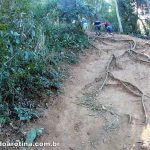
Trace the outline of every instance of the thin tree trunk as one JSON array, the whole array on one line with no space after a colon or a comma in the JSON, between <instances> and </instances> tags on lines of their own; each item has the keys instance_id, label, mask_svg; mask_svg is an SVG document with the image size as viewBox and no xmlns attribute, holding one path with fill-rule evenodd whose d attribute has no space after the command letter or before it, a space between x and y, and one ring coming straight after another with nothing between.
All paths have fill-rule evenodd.
<instances>
[{"instance_id":1,"label":"thin tree trunk","mask_svg":"<svg viewBox=\"0 0 150 150\"><path fill-rule=\"evenodd\" d=\"M146 0L149 13L150 15L150 0Z\"/></svg>"},{"instance_id":2,"label":"thin tree trunk","mask_svg":"<svg viewBox=\"0 0 150 150\"><path fill-rule=\"evenodd\" d=\"M117 17L119 26L119 29L122 34L123 30L123 29L120 16L118 6L117 0L114 0L115 4L116 12Z\"/></svg>"}]
</instances>

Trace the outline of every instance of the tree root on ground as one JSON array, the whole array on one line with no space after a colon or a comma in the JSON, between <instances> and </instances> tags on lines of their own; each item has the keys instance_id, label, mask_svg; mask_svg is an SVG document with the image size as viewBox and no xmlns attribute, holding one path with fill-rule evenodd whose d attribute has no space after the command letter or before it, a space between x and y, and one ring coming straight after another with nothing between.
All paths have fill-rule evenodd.
<instances>
[{"instance_id":1,"label":"tree root on ground","mask_svg":"<svg viewBox=\"0 0 150 150\"><path fill-rule=\"evenodd\" d=\"M137 61L144 63L146 63L150 64L150 60L149 60L148 56L145 55L141 53L139 53L133 50L129 50L131 51L128 51L129 56L132 56L130 57ZM144 57L146 59L148 60L145 60L138 57Z\"/></svg>"},{"instance_id":2,"label":"tree root on ground","mask_svg":"<svg viewBox=\"0 0 150 150\"><path fill-rule=\"evenodd\" d=\"M141 97L141 100L143 112L145 117L144 122L145 123L147 123L147 117L148 119L147 113L145 107L144 100L144 96L146 96L142 90L141 90L136 86L129 82L125 81L122 80L116 77L111 73L110 69L112 66L113 61L115 61L115 65L116 63L116 59L115 55L112 55L108 62L108 65L106 67L106 75L101 87L100 90L101 91L104 87L105 86L108 79L109 78L110 78L119 82L119 84L123 86L126 90L135 96L140 97Z\"/></svg>"},{"instance_id":3,"label":"tree root on ground","mask_svg":"<svg viewBox=\"0 0 150 150\"><path fill-rule=\"evenodd\" d=\"M100 86L100 90L102 90L106 83L109 75L109 71L112 63L114 59L115 60L116 59L114 55L112 55L107 66L106 67L106 74L104 82L103 81L101 88Z\"/></svg>"},{"instance_id":4,"label":"tree root on ground","mask_svg":"<svg viewBox=\"0 0 150 150\"><path fill-rule=\"evenodd\" d=\"M129 114L127 114L128 118L129 118L128 123L131 124L132 124L132 116Z\"/></svg>"},{"instance_id":5,"label":"tree root on ground","mask_svg":"<svg viewBox=\"0 0 150 150\"><path fill-rule=\"evenodd\" d=\"M144 123L147 124L148 122L148 117L147 113L144 102L144 96L146 95L142 94L141 99L142 106L145 117L145 119Z\"/></svg>"},{"instance_id":6,"label":"tree root on ground","mask_svg":"<svg viewBox=\"0 0 150 150\"><path fill-rule=\"evenodd\" d=\"M104 39L106 39L114 41L115 41L119 42L117 41L122 42L120 41L125 42L127 41L128 42L133 42L134 44L133 43L134 47L135 47L136 47L136 43L135 40L131 39L117 39L113 37L95 37L93 40L93 41L97 39L101 39L99 40ZM136 48L134 48L134 49L135 49Z\"/></svg>"},{"instance_id":7,"label":"tree root on ground","mask_svg":"<svg viewBox=\"0 0 150 150\"><path fill-rule=\"evenodd\" d=\"M131 46L130 49L131 50L126 51L123 55L122 55L117 58L116 58L114 54L111 57L108 62L108 65L106 67L106 75L101 87L100 90L101 91L106 84L107 81L109 77L114 80L118 81L127 91L136 96L141 97L141 101L144 115L145 116L144 123L147 123L147 116L148 118L147 113L145 107L144 100L144 96L145 96L142 90L141 90L136 86L129 82L125 81L122 80L117 78L111 73L110 69L114 60L115 64L116 67L116 60L121 57L124 56L125 53L127 52L133 57L135 58L135 56L131 54L133 54L133 51L136 55L140 53L135 52L134 50L136 46L136 42L133 40L127 40L130 41ZM148 61L144 61L142 62L146 62ZM142 61L141 59L138 60ZM141 54L140 54L140 55L144 56ZM132 44L131 42L132 41Z\"/></svg>"},{"instance_id":8,"label":"tree root on ground","mask_svg":"<svg viewBox=\"0 0 150 150\"><path fill-rule=\"evenodd\" d=\"M121 80L121 79L114 77L114 75L112 73L108 72L109 73L105 76L108 78L105 78L105 79L100 89L101 91L102 89L105 85L107 80L106 79L108 79L110 77L114 80L118 81L120 84L121 85L129 92L133 95L141 98L142 107L144 115L144 119L145 118L143 123L147 124L148 117L147 112L145 108L144 100L144 96L147 96L142 92L144 91L142 91L136 86L129 82Z\"/></svg>"},{"instance_id":9,"label":"tree root on ground","mask_svg":"<svg viewBox=\"0 0 150 150\"><path fill-rule=\"evenodd\" d=\"M147 113L145 107L144 100L144 96L146 96L142 90L141 90L136 86L129 82L125 81L122 80L114 76L110 71L111 65L114 60L116 61L116 58L114 54L112 57L111 55L111 59L107 62L109 62L106 68L106 75L103 83L102 84L101 88L99 89L102 90L104 86L105 86L107 81L109 77L114 80L118 81L120 85L121 85L129 92L135 96L140 97L141 97L141 100L143 112L145 117L144 122L146 124L147 124L147 120L148 118Z\"/></svg>"},{"instance_id":10,"label":"tree root on ground","mask_svg":"<svg viewBox=\"0 0 150 150\"><path fill-rule=\"evenodd\" d=\"M145 63L150 63L149 57L147 55L140 53L136 52L135 49L136 45L135 47L136 43L135 45L135 40L132 44L130 41L130 49L127 51L129 55L137 61L139 61ZM147 59L145 60L141 59L141 57Z\"/></svg>"},{"instance_id":11,"label":"tree root on ground","mask_svg":"<svg viewBox=\"0 0 150 150\"><path fill-rule=\"evenodd\" d=\"M143 93L138 87L130 83L131 82L124 81L116 77L113 77L115 76L111 73L109 73L109 76L114 80L118 81L120 84L121 85L129 92L138 97L142 97L141 96Z\"/></svg>"},{"instance_id":12,"label":"tree root on ground","mask_svg":"<svg viewBox=\"0 0 150 150\"><path fill-rule=\"evenodd\" d=\"M129 42L130 46L130 49L126 51L125 51L123 55L126 53L128 53L130 57L137 61L139 61L143 63L148 63L149 64L150 63L150 59L149 56L145 55L146 54L139 53L135 51L136 45L136 41L132 39L116 39L112 37L108 38L109 37L97 37L100 39L109 39L115 41L120 41L118 42L122 41L126 42L125 41ZM121 57L120 55L119 57ZM145 59L142 59L143 58Z\"/></svg>"},{"instance_id":13,"label":"tree root on ground","mask_svg":"<svg viewBox=\"0 0 150 150\"><path fill-rule=\"evenodd\" d=\"M136 45L136 41L132 39L116 39L112 37L95 37L93 41L97 38L100 39L107 39L115 41L119 41L120 43L120 41L127 42L125 41L129 42L130 46L130 49L124 52L125 53L120 56L117 58L124 56L124 54L128 53L131 58L135 61L138 61L144 63L148 63L149 64L150 63L150 59L149 56L145 55L146 54L139 53L135 51ZM96 47L91 43L89 44L91 45L97 49L99 50L101 50ZM105 44L107 44L106 42ZM143 58L145 59L142 59Z\"/></svg>"},{"instance_id":14,"label":"tree root on ground","mask_svg":"<svg viewBox=\"0 0 150 150\"><path fill-rule=\"evenodd\" d=\"M148 118L147 113L145 108L144 99L145 94L136 86L132 84L129 82L124 81L119 79L113 76L115 75L111 74L110 76L115 80L119 82L124 88L132 94L136 96L141 97L141 100L143 112L145 117L144 122L146 124L147 124L147 120ZM132 86L132 90L131 88Z\"/></svg>"},{"instance_id":15,"label":"tree root on ground","mask_svg":"<svg viewBox=\"0 0 150 150\"><path fill-rule=\"evenodd\" d=\"M146 97L150 98L148 95L144 94L144 92L139 88L133 84L127 81L123 81L123 80L116 77L111 73L112 68L116 68L117 66L117 61L125 56L125 54L128 54L129 58L132 58L132 60L150 64L150 59L149 61L148 57L141 53L139 53L135 51L136 45L136 41L131 39L116 39L113 37L95 37L95 39L94 40L98 38L99 39L107 39L115 41L125 41L129 42L130 46L130 49L125 51L123 54L117 57L114 54L109 58L108 63L105 69L105 76L101 86L99 86L99 90L95 90L93 94L92 92L92 97L94 97L98 94L97 93L102 91L103 89L107 84L108 79L111 79L117 81L119 85L120 85L125 89L131 94L135 96L140 97L141 99L142 108L144 116L144 121L143 123L147 124L148 118L148 117L144 102L144 97ZM92 103L92 107L94 105L94 109L97 110L99 109L95 106L97 105ZM129 123L131 123L132 119L130 115L129 116ZM91 43L89 44L99 50L97 47L96 47ZM102 108L102 104L100 108L101 110ZM88 95L91 96L91 94ZM85 104L88 105L90 104ZM142 59L143 58L145 59Z\"/></svg>"}]
</instances>

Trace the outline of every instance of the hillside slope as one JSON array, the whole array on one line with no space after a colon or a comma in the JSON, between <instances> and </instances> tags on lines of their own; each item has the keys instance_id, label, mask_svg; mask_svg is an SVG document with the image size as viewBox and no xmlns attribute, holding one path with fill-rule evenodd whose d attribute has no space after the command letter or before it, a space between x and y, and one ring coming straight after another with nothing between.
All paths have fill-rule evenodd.
<instances>
[{"instance_id":1,"label":"hillside slope","mask_svg":"<svg viewBox=\"0 0 150 150\"><path fill-rule=\"evenodd\" d=\"M66 81L62 94L54 100L58 103L53 106L50 106L41 119L35 124L33 126L45 128L46 134L41 137L37 142L50 142L54 141L59 143L59 147L42 147L41 150L49 150L53 149L58 150L132 150L149 149L150 135L150 123L149 119L150 113L150 63L148 57L150 54L150 45L149 41L136 38L125 35L114 35L114 37L95 37L92 34L94 42L93 40L91 51L85 56L81 56L79 63L70 68L70 78Z\"/></svg>"}]
</instances>

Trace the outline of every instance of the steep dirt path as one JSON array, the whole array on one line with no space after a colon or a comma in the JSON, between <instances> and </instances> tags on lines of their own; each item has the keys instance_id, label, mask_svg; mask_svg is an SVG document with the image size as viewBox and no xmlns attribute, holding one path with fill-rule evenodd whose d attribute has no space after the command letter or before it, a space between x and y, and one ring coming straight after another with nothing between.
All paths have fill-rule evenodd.
<instances>
[{"instance_id":1,"label":"steep dirt path","mask_svg":"<svg viewBox=\"0 0 150 150\"><path fill-rule=\"evenodd\" d=\"M92 51L82 58L79 63L73 66L70 70L70 77L65 84L63 93L56 99L57 105L49 108L45 113L45 117L42 118L33 126L45 128L46 133L36 142L50 142L54 141L59 143L59 147L42 147L37 149L46 150L54 150L52 149L61 150L139 150L143 148L149 149L150 137L150 130L149 119L147 125L143 124L144 118L144 113L140 97L135 96L115 81L111 79L109 79L103 89L100 89L105 77L105 69L112 54L119 56L130 48L130 43L125 41L114 41L106 38L102 40L96 38L93 44L96 50ZM140 88L146 95L150 94L150 63L142 63L137 61L133 61L127 54L117 61L117 68L113 68L112 71L115 77L131 83ZM136 51L140 53L141 52L149 55L150 48L148 41L137 39L134 38L137 42ZM145 97L144 102L148 118L150 113L150 98ZM121 35L115 35L115 38L120 39L133 39L132 37Z\"/></svg>"}]
</instances>

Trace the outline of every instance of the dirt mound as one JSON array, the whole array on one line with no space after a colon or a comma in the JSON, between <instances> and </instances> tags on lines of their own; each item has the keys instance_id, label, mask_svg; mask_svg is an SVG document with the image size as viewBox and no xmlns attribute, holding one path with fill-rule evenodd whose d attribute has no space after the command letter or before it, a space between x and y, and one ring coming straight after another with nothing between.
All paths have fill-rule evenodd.
<instances>
[{"instance_id":1,"label":"dirt mound","mask_svg":"<svg viewBox=\"0 0 150 150\"><path fill-rule=\"evenodd\" d=\"M70 77L65 84L63 93L55 100L59 103L54 107L50 107L45 113L45 117L41 118L34 126L45 128L46 134L39 139L38 142L50 142L54 141L59 143L59 147L42 147L41 150L49 150L53 149L60 150L131 150L150 149L149 145L150 143L150 123L149 119L150 113L150 63L149 57L150 53L150 46L149 41L139 39L124 35L114 35L114 37L93 37L92 48L91 52L87 54L87 56L82 57L79 63L70 68Z\"/></svg>"}]
</instances>

